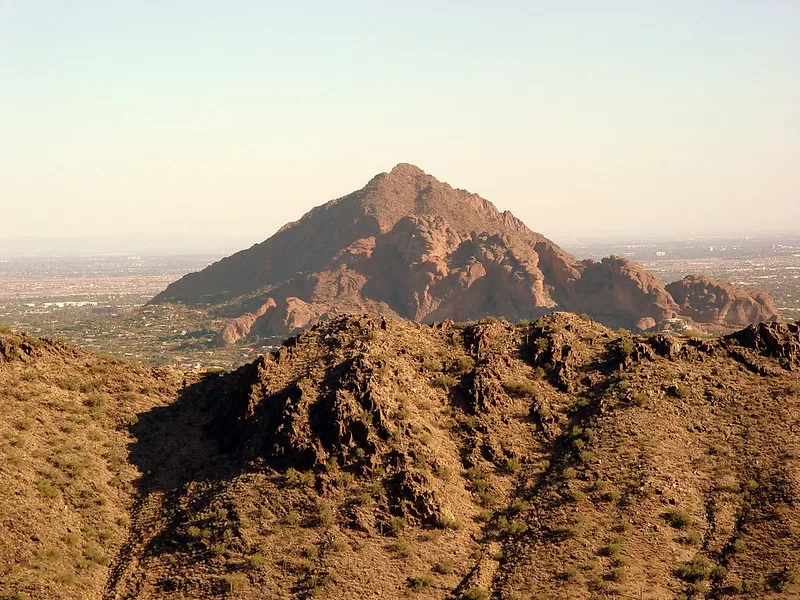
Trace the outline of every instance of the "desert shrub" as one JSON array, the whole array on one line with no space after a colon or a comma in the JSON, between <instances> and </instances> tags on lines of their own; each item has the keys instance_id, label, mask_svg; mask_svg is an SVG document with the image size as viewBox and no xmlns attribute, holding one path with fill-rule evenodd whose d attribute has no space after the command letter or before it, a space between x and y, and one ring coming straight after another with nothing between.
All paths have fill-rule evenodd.
<instances>
[{"instance_id":1,"label":"desert shrub","mask_svg":"<svg viewBox=\"0 0 800 600\"><path fill-rule=\"evenodd\" d=\"M723 567L716 565L709 559L705 556L701 554L697 554L689 561L685 562L676 569L676 576L686 581L693 582L709 579L720 580L725 576L726 571Z\"/></svg>"},{"instance_id":2,"label":"desert shrub","mask_svg":"<svg viewBox=\"0 0 800 600\"><path fill-rule=\"evenodd\" d=\"M427 574L412 576L408 577L407 582L410 589L415 591L423 589L432 585L433 583L433 578Z\"/></svg>"},{"instance_id":3,"label":"desert shrub","mask_svg":"<svg viewBox=\"0 0 800 600\"><path fill-rule=\"evenodd\" d=\"M400 537L392 544L391 549L397 554L402 557L407 558L412 556L413 552L412 545L407 539Z\"/></svg>"},{"instance_id":4,"label":"desert shrub","mask_svg":"<svg viewBox=\"0 0 800 600\"><path fill-rule=\"evenodd\" d=\"M58 574L56 578L57 582L64 585L73 585L76 583L76 579L75 575L71 572L63 572Z\"/></svg>"},{"instance_id":5,"label":"desert shrub","mask_svg":"<svg viewBox=\"0 0 800 600\"><path fill-rule=\"evenodd\" d=\"M520 381L507 381L502 384L505 391L512 396L522 398L530 396L534 394L536 390L535 386L531 383Z\"/></svg>"},{"instance_id":6,"label":"desert shrub","mask_svg":"<svg viewBox=\"0 0 800 600\"><path fill-rule=\"evenodd\" d=\"M13 427L19 431L26 431L30 430L33 426L33 420L29 418L25 418L14 422Z\"/></svg>"},{"instance_id":7,"label":"desert shrub","mask_svg":"<svg viewBox=\"0 0 800 600\"><path fill-rule=\"evenodd\" d=\"M702 540L702 537L700 533L696 531L690 531L680 541L688 545L696 546L700 544Z\"/></svg>"},{"instance_id":8,"label":"desert shrub","mask_svg":"<svg viewBox=\"0 0 800 600\"><path fill-rule=\"evenodd\" d=\"M439 375L432 380L432 385L439 388L446 389L452 387L459 382L453 377L449 375Z\"/></svg>"},{"instance_id":9,"label":"desert shrub","mask_svg":"<svg viewBox=\"0 0 800 600\"><path fill-rule=\"evenodd\" d=\"M634 352L635 348L635 344L633 340L629 337L624 337L617 340L616 347L621 354L625 356L629 356Z\"/></svg>"},{"instance_id":10,"label":"desert shrub","mask_svg":"<svg viewBox=\"0 0 800 600\"><path fill-rule=\"evenodd\" d=\"M248 557L247 562L249 568L253 570L259 570L263 568L266 563L266 559L263 554L256 552Z\"/></svg>"},{"instance_id":11,"label":"desert shrub","mask_svg":"<svg viewBox=\"0 0 800 600\"><path fill-rule=\"evenodd\" d=\"M646 405L649 401L649 397L647 393L643 392L639 392L630 398L630 403L636 406L642 406Z\"/></svg>"},{"instance_id":12,"label":"desert shrub","mask_svg":"<svg viewBox=\"0 0 800 600\"><path fill-rule=\"evenodd\" d=\"M475 366L475 361L472 357L466 356L462 356L457 359L454 363L453 368L454 371L462 374L471 371Z\"/></svg>"},{"instance_id":13,"label":"desert shrub","mask_svg":"<svg viewBox=\"0 0 800 600\"><path fill-rule=\"evenodd\" d=\"M484 588L474 587L466 591L463 596L463 600L488 600L489 596L488 592Z\"/></svg>"},{"instance_id":14,"label":"desert shrub","mask_svg":"<svg viewBox=\"0 0 800 600\"><path fill-rule=\"evenodd\" d=\"M766 581L762 578L757 579L741 580L736 587L739 592L743 594L750 594L761 593L766 590Z\"/></svg>"},{"instance_id":15,"label":"desert shrub","mask_svg":"<svg viewBox=\"0 0 800 600\"><path fill-rule=\"evenodd\" d=\"M678 384L670 387L670 393L675 397L683 399L687 398L691 396L691 388L684 384Z\"/></svg>"},{"instance_id":16,"label":"desert shrub","mask_svg":"<svg viewBox=\"0 0 800 600\"><path fill-rule=\"evenodd\" d=\"M479 493L483 493L487 491L492 487L490 482L487 479L486 473L478 467L470 467L465 471L465 476L470 483L470 489L475 492Z\"/></svg>"},{"instance_id":17,"label":"desert shrub","mask_svg":"<svg viewBox=\"0 0 800 600\"><path fill-rule=\"evenodd\" d=\"M454 562L450 559L445 559L438 563L433 566L433 571L437 573L446 575L453 573L454 569Z\"/></svg>"},{"instance_id":18,"label":"desert shrub","mask_svg":"<svg viewBox=\"0 0 800 600\"><path fill-rule=\"evenodd\" d=\"M607 557L616 556L621 550L621 546L619 542L611 541L601 548L599 553L604 556L609 556Z\"/></svg>"},{"instance_id":19,"label":"desert shrub","mask_svg":"<svg viewBox=\"0 0 800 600\"><path fill-rule=\"evenodd\" d=\"M586 498L586 494L579 490L570 490L567 494L568 499L574 502L580 502Z\"/></svg>"},{"instance_id":20,"label":"desert shrub","mask_svg":"<svg viewBox=\"0 0 800 600\"><path fill-rule=\"evenodd\" d=\"M692 520L689 514L681 509L676 508L668 511L663 515L672 527L682 530L688 529L692 524Z\"/></svg>"},{"instance_id":21,"label":"desert shrub","mask_svg":"<svg viewBox=\"0 0 800 600\"><path fill-rule=\"evenodd\" d=\"M616 583L622 583L625 579L625 571L621 567L617 567L608 572L603 578L609 581Z\"/></svg>"},{"instance_id":22,"label":"desert shrub","mask_svg":"<svg viewBox=\"0 0 800 600\"><path fill-rule=\"evenodd\" d=\"M736 537L731 543L729 548L731 552L735 553L739 553L743 552L747 549L747 545L743 539Z\"/></svg>"},{"instance_id":23,"label":"desert shrub","mask_svg":"<svg viewBox=\"0 0 800 600\"><path fill-rule=\"evenodd\" d=\"M554 535L562 539L568 539L577 537L583 534L584 528L582 522L576 522L570 525L563 525L555 527L552 531Z\"/></svg>"},{"instance_id":24,"label":"desert shrub","mask_svg":"<svg viewBox=\"0 0 800 600\"><path fill-rule=\"evenodd\" d=\"M523 519L517 518L512 518L510 519L504 515L501 515L497 518L496 527L498 534L503 535L513 535L523 533L529 528Z\"/></svg>"},{"instance_id":25,"label":"desert shrub","mask_svg":"<svg viewBox=\"0 0 800 600\"><path fill-rule=\"evenodd\" d=\"M558 574L557 578L563 581L572 581L578 578L580 572L578 568L574 567L569 567L571 568L566 569Z\"/></svg>"},{"instance_id":26,"label":"desert shrub","mask_svg":"<svg viewBox=\"0 0 800 600\"><path fill-rule=\"evenodd\" d=\"M796 395L800 394L800 381L794 381L787 384L786 389L786 393L792 395Z\"/></svg>"},{"instance_id":27,"label":"desert shrub","mask_svg":"<svg viewBox=\"0 0 800 600\"><path fill-rule=\"evenodd\" d=\"M334 523L335 517L332 507L326 502L322 501L317 503L317 524L324 527L329 527Z\"/></svg>"},{"instance_id":28,"label":"desert shrub","mask_svg":"<svg viewBox=\"0 0 800 600\"><path fill-rule=\"evenodd\" d=\"M388 533L393 536L399 537L401 533L406 529L407 523L406 519L402 517L393 517L388 524L387 529Z\"/></svg>"},{"instance_id":29,"label":"desert shrub","mask_svg":"<svg viewBox=\"0 0 800 600\"><path fill-rule=\"evenodd\" d=\"M43 478L39 478L37 481L37 488L40 493L45 497L51 499L58 497L60 491L47 480Z\"/></svg>"},{"instance_id":30,"label":"desert shrub","mask_svg":"<svg viewBox=\"0 0 800 600\"><path fill-rule=\"evenodd\" d=\"M437 524L440 528L444 529L457 530L461 529L461 524L458 520L451 516L447 515L439 515L437 518Z\"/></svg>"},{"instance_id":31,"label":"desert shrub","mask_svg":"<svg viewBox=\"0 0 800 600\"><path fill-rule=\"evenodd\" d=\"M94 545L90 545L83 549L83 554L86 559L99 565L108 565L109 561L101 549Z\"/></svg>"},{"instance_id":32,"label":"desert shrub","mask_svg":"<svg viewBox=\"0 0 800 600\"><path fill-rule=\"evenodd\" d=\"M443 369L442 363L436 360L427 359L423 362L422 366L425 371L434 372L441 372Z\"/></svg>"},{"instance_id":33,"label":"desert shrub","mask_svg":"<svg viewBox=\"0 0 800 600\"><path fill-rule=\"evenodd\" d=\"M517 457L510 457L504 461L503 466L503 471L510 474L515 473L519 471L521 467L521 463Z\"/></svg>"},{"instance_id":34,"label":"desert shrub","mask_svg":"<svg viewBox=\"0 0 800 600\"><path fill-rule=\"evenodd\" d=\"M614 502L618 501L621 495L619 491L612 489L601 494L600 499L604 502Z\"/></svg>"},{"instance_id":35,"label":"desert shrub","mask_svg":"<svg viewBox=\"0 0 800 600\"><path fill-rule=\"evenodd\" d=\"M241 573L233 573L224 575L222 579L226 586L228 592L236 592L241 591L247 588L249 582L247 576Z\"/></svg>"},{"instance_id":36,"label":"desert shrub","mask_svg":"<svg viewBox=\"0 0 800 600\"><path fill-rule=\"evenodd\" d=\"M100 394L92 394L88 396L83 400L84 407L85 406L92 409L101 409L106 405L107 401L106 397Z\"/></svg>"},{"instance_id":37,"label":"desert shrub","mask_svg":"<svg viewBox=\"0 0 800 600\"><path fill-rule=\"evenodd\" d=\"M796 565L792 567L785 567L780 571L774 574L771 579L771 587L776 591L780 592L787 591L790 585L800 582L800 566Z\"/></svg>"},{"instance_id":38,"label":"desert shrub","mask_svg":"<svg viewBox=\"0 0 800 600\"><path fill-rule=\"evenodd\" d=\"M286 513L283 519L283 523L292 526L297 525L301 522L301 517L297 510L291 510Z\"/></svg>"}]
</instances>

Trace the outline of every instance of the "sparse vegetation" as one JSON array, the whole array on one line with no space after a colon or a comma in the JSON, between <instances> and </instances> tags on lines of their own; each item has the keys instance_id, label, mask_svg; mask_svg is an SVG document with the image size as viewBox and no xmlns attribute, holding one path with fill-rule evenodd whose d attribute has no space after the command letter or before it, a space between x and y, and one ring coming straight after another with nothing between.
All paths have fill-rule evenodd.
<instances>
[{"instance_id":1,"label":"sparse vegetation","mask_svg":"<svg viewBox=\"0 0 800 600\"><path fill-rule=\"evenodd\" d=\"M531 396L535 394L536 389L533 384L523 381L503 381L503 387L508 394L512 396L522 398Z\"/></svg>"},{"instance_id":2,"label":"sparse vegetation","mask_svg":"<svg viewBox=\"0 0 800 600\"><path fill-rule=\"evenodd\" d=\"M688 529L692 524L693 522L689 514L685 511L676 507L664 513L664 517L669 523L673 527L677 529L684 530Z\"/></svg>"}]
</instances>

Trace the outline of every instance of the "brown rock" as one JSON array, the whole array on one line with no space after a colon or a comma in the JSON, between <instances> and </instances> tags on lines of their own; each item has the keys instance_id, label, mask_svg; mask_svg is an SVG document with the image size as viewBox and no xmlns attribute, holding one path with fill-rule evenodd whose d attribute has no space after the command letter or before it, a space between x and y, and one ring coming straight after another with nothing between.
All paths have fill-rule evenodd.
<instances>
[{"instance_id":1,"label":"brown rock","mask_svg":"<svg viewBox=\"0 0 800 600\"><path fill-rule=\"evenodd\" d=\"M681 314L701 323L710 323L735 327L742 327L754 323L777 320L778 312L771 297L767 294L760 292L751 292L705 276L690 275L679 281L668 284L666 288L679 306Z\"/></svg>"},{"instance_id":2,"label":"brown rock","mask_svg":"<svg viewBox=\"0 0 800 600\"><path fill-rule=\"evenodd\" d=\"M329 315L366 312L427 322L446 320L473 320L488 315L503 316L511 320L535 319L556 309L587 313L613 327L651 326L677 315L679 307L662 284L640 266L616 256L596 261L578 261L545 237L529 229L509 212L500 212L487 200L439 181L410 164L399 164L389 173L379 174L360 190L311 210L298 221L287 225L269 239L177 281L153 299L152 303L171 302L210 305L242 318L227 325L218 342L224 344L248 334L269 336L284 335L313 324ZM727 322L752 322L765 312L738 295L719 318ZM276 304L253 320L253 316L271 299Z\"/></svg>"}]
</instances>

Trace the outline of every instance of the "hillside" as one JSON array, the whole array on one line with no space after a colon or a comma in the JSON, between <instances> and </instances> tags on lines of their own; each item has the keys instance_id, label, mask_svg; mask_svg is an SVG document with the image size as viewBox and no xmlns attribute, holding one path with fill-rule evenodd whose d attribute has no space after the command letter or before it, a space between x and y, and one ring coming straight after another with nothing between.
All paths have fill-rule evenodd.
<instances>
[{"instance_id":1,"label":"hillside","mask_svg":"<svg viewBox=\"0 0 800 600\"><path fill-rule=\"evenodd\" d=\"M512 320L533 319L557 309L588 314L611 326L647 329L679 315L711 315L715 324L734 327L777 318L777 310L769 297L737 291L741 307L749 299L747 310L729 310L724 298L711 294L685 293L680 306L660 282L635 263L613 256L599 262L576 259L542 235L531 230L509 212L501 212L480 196L449 186L412 165L399 164L390 172L377 175L362 189L318 207L263 242L177 280L151 301L156 304L170 302L210 308L232 319L216 338L219 345L229 345L244 337L284 336L336 314L366 312L426 322L448 319L470 320L488 316L503 316Z\"/></svg>"},{"instance_id":2,"label":"hillside","mask_svg":"<svg viewBox=\"0 0 800 600\"><path fill-rule=\"evenodd\" d=\"M765 323L713 341L621 334L583 317L557 312L531 324L489 320L466 325L447 322L428 327L381 316L340 317L303 332L274 353L236 371L184 382L179 372L146 369L11 333L0 335L0 440L3 537L0 541L0 597L33 598L510 598L800 598L800 325Z\"/></svg>"}]
</instances>

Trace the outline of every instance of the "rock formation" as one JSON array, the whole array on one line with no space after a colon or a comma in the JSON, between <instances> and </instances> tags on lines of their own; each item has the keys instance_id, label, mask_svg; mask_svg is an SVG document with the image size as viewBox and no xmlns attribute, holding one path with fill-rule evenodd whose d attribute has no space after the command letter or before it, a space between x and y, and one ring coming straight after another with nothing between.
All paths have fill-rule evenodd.
<instances>
[{"instance_id":1,"label":"rock formation","mask_svg":"<svg viewBox=\"0 0 800 600\"><path fill-rule=\"evenodd\" d=\"M425 322L449 319L463 321L490 315L516 319L533 319L557 309L586 313L614 327L647 328L684 312L732 325L744 325L765 317L772 302L759 296L755 298L739 293L718 305L708 306L708 298L691 288L677 303L663 284L634 263L614 256L598 262L577 260L542 235L531 230L509 212L501 212L480 196L449 186L409 164L399 164L390 172L377 175L362 189L314 209L267 240L176 281L151 301L209 306L235 320L217 338L225 345L245 336L280 336L301 329L333 314L367 312Z\"/></svg>"},{"instance_id":2,"label":"rock formation","mask_svg":"<svg viewBox=\"0 0 800 600\"><path fill-rule=\"evenodd\" d=\"M778 316L778 311L771 297L761 292L752 293L735 287L728 283L697 275L691 275L667 285L666 289L679 306L681 314L701 323L710 323L735 327L743 327L753 323L776 320Z\"/></svg>"}]
</instances>

